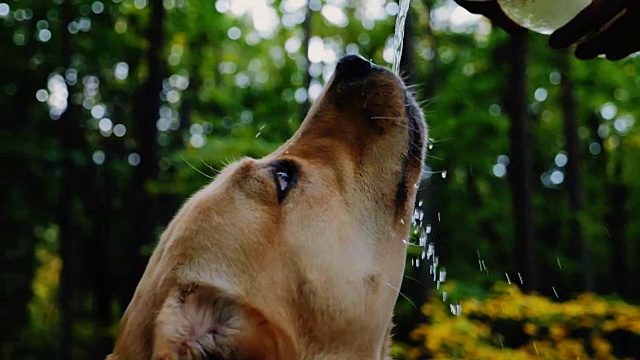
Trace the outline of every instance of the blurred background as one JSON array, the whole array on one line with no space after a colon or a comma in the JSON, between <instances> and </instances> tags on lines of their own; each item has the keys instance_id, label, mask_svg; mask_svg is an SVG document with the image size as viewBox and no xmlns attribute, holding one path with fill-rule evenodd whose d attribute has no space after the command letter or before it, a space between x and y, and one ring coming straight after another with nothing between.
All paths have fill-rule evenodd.
<instances>
[{"instance_id":1,"label":"blurred background","mask_svg":"<svg viewBox=\"0 0 640 360\"><path fill-rule=\"evenodd\" d=\"M4 359L100 359L110 352L121 317L162 229L188 196L209 182L217 169L242 156L260 157L273 150L294 132L343 53L357 53L389 67L393 56L393 33L397 2L377 0L0 0L0 150L5 174L1 178L3 236L1 256L0 357ZM639 358L640 307L640 223L635 219L640 210L640 132L635 122L640 113L640 60L633 56L615 63L600 59L580 63L568 53L549 50L544 35L509 36L482 17L472 15L448 0L413 0L409 14L401 70L422 105L430 127L429 153L418 197L414 240L419 246L410 246L405 282L397 305L394 354L400 358L451 358L494 359Z\"/></svg>"}]
</instances>

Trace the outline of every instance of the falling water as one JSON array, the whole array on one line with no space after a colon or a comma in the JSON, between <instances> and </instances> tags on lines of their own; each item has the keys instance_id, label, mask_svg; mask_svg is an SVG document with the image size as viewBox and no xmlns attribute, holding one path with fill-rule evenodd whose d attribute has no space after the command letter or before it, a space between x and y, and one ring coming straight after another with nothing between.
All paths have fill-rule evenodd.
<instances>
[{"instance_id":1,"label":"falling water","mask_svg":"<svg viewBox=\"0 0 640 360\"><path fill-rule=\"evenodd\" d=\"M394 54L393 58L392 71L397 74L399 74L400 63L402 55L403 47L403 43L405 28L405 23L410 3L410 0L399 0L399 11L396 18L394 37Z\"/></svg>"}]
</instances>

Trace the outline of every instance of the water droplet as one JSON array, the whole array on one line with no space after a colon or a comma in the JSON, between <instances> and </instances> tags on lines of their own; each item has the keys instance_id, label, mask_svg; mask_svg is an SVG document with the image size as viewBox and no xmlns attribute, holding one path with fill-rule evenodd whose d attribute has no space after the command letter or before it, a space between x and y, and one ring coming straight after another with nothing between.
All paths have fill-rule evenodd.
<instances>
[{"instance_id":1,"label":"water droplet","mask_svg":"<svg viewBox=\"0 0 640 360\"><path fill-rule=\"evenodd\" d=\"M444 169L441 173L442 178L445 179L447 176L447 171L445 170Z\"/></svg>"},{"instance_id":2,"label":"water droplet","mask_svg":"<svg viewBox=\"0 0 640 360\"><path fill-rule=\"evenodd\" d=\"M523 284L523 279L520 273L519 272L517 273L521 284Z\"/></svg>"},{"instance_id":3,"label":"water droplet","mask_svg":"<svg viewBox=\"0 0 640 360\"><path fill-rule=\"evenodd\" d=\"M558 298L559 298L558 294L555 288L556 287L552 287L554 293L557 299Z\"/></svg>"},{"instance_id":4,"label":"water droplet","mask_svg":"<svg viewBox=\"0 0 640 360\"><path fill-rule=\"evenodd\" d=\"M508 273L505 273L505 274L508 284L511 284L511 281L509 276Z\"/></svg>"}]
</instances>

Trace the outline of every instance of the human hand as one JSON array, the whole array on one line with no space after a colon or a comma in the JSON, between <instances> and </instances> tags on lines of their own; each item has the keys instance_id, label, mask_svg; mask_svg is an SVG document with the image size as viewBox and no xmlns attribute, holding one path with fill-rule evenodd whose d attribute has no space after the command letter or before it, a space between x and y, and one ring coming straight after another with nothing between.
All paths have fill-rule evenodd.
<instances>
[{"instance_id":1,"label":"human hand","mask_svg":"<svg viewBox=\"0 0 640 360\"><path fill-rule=\"evenodd\" d=\"M568 23L553 33L549 39L549 46L555 49L562 49L578 43L574 55L579 59L590 59L602 54L609 60L618 60L640 50L640 34L639 30L640 24L640 1L634 0L593 0L591 4L582 11ZM590 37L592 33L596 34Z\"/></svg>"}]
</instances>

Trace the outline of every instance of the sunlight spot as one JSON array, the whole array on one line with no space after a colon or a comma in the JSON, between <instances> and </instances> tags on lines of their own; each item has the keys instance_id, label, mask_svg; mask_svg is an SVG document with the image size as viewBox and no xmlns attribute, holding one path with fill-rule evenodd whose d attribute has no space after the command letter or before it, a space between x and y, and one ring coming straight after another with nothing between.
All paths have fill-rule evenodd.
<instances>
[{"instance_id":1,"label":"sunlight spot","mask_svg":"<svg viewBox=\"0 0 640 360\"><path fill-rule=\"evenodd\" d=\"M299 37L295 36L293 36L286 40L286 41L284 46L286 51L291 54L296 52L300 49L301 45L301 41Z\"/></svg>"},{"instance_id":2,"label":"sunlight spot","mask_svg":"<svg viewBox=\"0 0 640 360\"><path fill-rule=\"evenodd\" d=\"M236 85L241 88L247 88L250 84L250 79L248 75L244 72L241 72L236 75L235 80Z\"/></svg>"},{"instance_id":3,"label":"sunlight spot","mask_svg":"<svg viewBox=\"0 0 640 360\"><path fill-rule=\"evenodd\" d=\"M539 88L537 88L534 93L534 97L536 101L542 102L546 100L548 96L548 93L546 89L541 87Z\"/></svg>"},{"instance_id":4,"label":"sunlight spot","mask_svg":"<svg viewBox=\"0 0 640 360\"><path fill-rule=\"evenodd\" d=\"M0 18L5 18L8 16L10 12L10 8L8 4L4 3L0 3Z\"/></svg>"},{"instance_id":5,"label":"sunlight spot","mask_svg":"<svg viewBox=\"0 0 640 360\"><path fill-rule=\"evenodd\" d=\"M601 124L598 128L597 133L599 137L604 139L605 138L609 135L610 131L609 126L608 128L607 124Z\"/></svg>"},{"instance_id":6,"label":"sunlight spot","mask_svg":"<svg viewBox=\"0 0 640 360\"><path fill-rule=\"evenodd\" d=\"M308 53L308 57L309 61L314 62L321 62L323 57L323 53L325 49L323 40L319 37L312 37L309 41Z\"/></svg>"},{"instance_id":7,"label":"sunlight spot","mask_svg":"<svg viewBox=\"0 0 640 360\"><path fill-rule=\"evenodd\" d=\"M327 4L322 7L321 13L326 20L332 24L341 27L345 27L348 23L348 19L343 10L339 7L335 5Z\"/></svg>"},{"instance_id":8,"label":"sunlight spot","mask_svg":"<svg viewBox=\"0 0 640 360\"><path fill-rule=\"evenodd\" d=\"M99 119L103 118L105 116L106 112L106 107L102 104L97 104L91 108L91 114L94 118Z\"/></svg>"},{"instance_id":9,"label":"sunlight spot","mask_svg":"<svg viewBox=\"0 0 640 360\"><path fill-rule=\"evenodd\" d=\"M250 124L253 120L253 114L252 112L248 110L243 110L240 115L240 119L243 124Z\"/></svg>"},{"instance_id":10,"label":"sunlight spot","mask_svg":"<svg viewBox=\"0 0 640 360\"><path fill-rule=\"evenodd\" d=\"M616 116L617 112L617 108L613 103L607 102L600 107L600 114L604 120L610 120L612 119Z\"/></svg>"},{"instance_id":11,"label":"sunlight spot","mask_svg":"<svg viewBox=\"0 0 640 360\"><path fill-rule=\"evenodd\" d=\"M497 104L493 104L489 106L489 114L492 116L500 116L501 114L501 107Z\"/></svg>"},{"instance_id":12,"label":"sunlight spot","mask_svg":"<svg viewBox=\"0 0 640 360\"><path fill-rule=\"evenodd\" d=\"M205 143L205 139L203 135L199 134L195 134L191 136L189 141L192 146L196 148L201 148L203 147Z\"/></svg>"},{"instance_id":13,"label":"sunlight spot","mask_svg":"<svg viewBox=\"0 0 640 360\"><path fill-rule=\"evenodd\" d=\"M139 10L140 10L144 9L147 5L147 0L134 0L134 7Z\"/></svg>"},{"instance_id":14,"label":"sunlight spot","mask_svg":"<svg viewBox=\"0 0 640 360\"><path fill-rule=\"evenodd\" d=\"M114 70L114 76L119 80L125 80L128 76L129 71L129 67L127 63L125 62L120 62L115 65Z\"/></svg>"},{"instance_id":15,"label":"sunlight spot","mask_svg":"<svg viewBox=\"0 0 640 360\"><path fill-rule=\"evenodd\" d=\"M97 150L93 152L92 157L93 162L97 165L102 165L105 161L105 157L106 159L105 153L101 150Z\"/></svg>"},{"instance_id":16,"label":"sunlight spot","mask_svg":"<svg viewBox=\"0 0 640 360\"><path fill-rule=\"evenodd\" d=\"M568 162L568 157L565 153L561 152L556 155L554 159L554 163L559 167L564 167Z\"/></svg>"},{"instance_id":17,"label":"sunlight spot","mask_svg":"<svg viewBox=\"0 0 640 360\"><path fill-rule=\"evenodd\" d=\"M123 137L126 133L126 127L122 124L118 124L113 127L113 132L116 137Z\"/></svg>"},{"instance_id":18,"label":"sunlight spot","mask_svg":"<svg viewBox=\"0 0 640 360\"><path fill-rule=\"evenodd\" d=\"M634 119L633 117L629 115L625 115L618 118L614 121L613 125L616 130L620 133L625 133L631 128L634 123Z\"/></svg>"},{"instance_id":19,"label":"sunlight spot","mask_svg":"<svg viewBox=\"0 0 640 360\"><path fill-rule=\"evenodd\" d=\"M128 163L132 166L136 166L140 164L141 160L141 158L139 154L135 152L134 152L130 154L129 154L127 158Z\"/></svg>"},{"instance_id":20,"label":"sunlight spot","mask_svg":"<svg viewBox=\"0 0 640 360\"><path fill-rule=\"evenodd\" d=\"M107 118L104 118L100 120L98 124L99 129L103 132L108 132L112 130L112 128L113 124L111 120Z\"/></svg>"},{"instance_id":21,"label":"sunlight spot","mask_svg":"<svg viewBox=\"0 0 640 360\"><path fill-rule=\"evenodd\" d=\"M204 130L201 124L195 123L190 126L190 134L193 135L202 135L204 131Z\"/></svg>"},{"instance_id":22,"label":"sunlight spot","mask_svg":"<svg viewBox=\"0 0 640 360\"><path fill-rule=\"evenodd\" d=\"M36 92L36 99L40 102L44 102L48 100L49 95L46 89L41 89Z\"/></svg>"},{"instance_id":23,"label":"sunlight spot","mask_svg":"<svg viewBox=\"0 0 640 360\"><path fill-rule=\"evenodd\" d=\"M506 166L504 164L498 163L493 166L492 171L495 177L501 178L505 176L507 172Z\"/></svg>"},{"instance_id":24,"label":"sunlight spot","mask_svg":"<svg viewBox=\"0 0 640 360\"><path fill-rule=\"evenodd\" d=\"M38 31L37 39L42 42L47 42L51 39L52 35L51 31L47 29L43 29Z\"/></svg>"},{"instance_id":25,"label":"sunlight spot","mask_svg":"<svg viewBox=\"0 0 640 360\"><path fill-rule=\"evenodd\" d=\"M156 121L156 127L158 130L159 131L165 131L169 130L170 124L171 123L170 119L162 117Z\"/></svg>"},{"instance_id":26,"label":"sunlight spot","mask_svg":"<svg viewBox=\"0 0 640 360\"><path fill-rule=\"evenodd\" d=\"M440 30L449 29L453 32L458 33L471 33L479 31L486 32L486 29L482 29L481 25L482 16L471 13L456 4L452 1L448 1L444 4L434 9L431 13L431 27L435 30Z\"/></svg>"},{"instance_id":27,"label":"sunlight spot","mask_svg":"<svg viewBox=\"0 0 640 360\"><path fill-rule=\"evenodd\" d=\"M395 16L398 14L399 10L399 6L397 2L390 2L385 5L385 9L388 15L391 16Z\"/></svg>"},{"instance_id":28,"label":"sunlight spot","mask_svg":"<svg viewBox=\"0 0 640 360\"><path fill-rule=\"evenodd\" d=\"M227 33L228 37L232 40L236 40L240 38L242 34L241 30L237 27L231 27L228 31Z\"/></svg>"},{"instance_id":29,"label":"sunlight spot","mask_svg":"<svg viewBox=\"0 0 640 360\"><path fill-rule=\"evenodd\" d=\"M26 38L24 34L20 32L15 32L13 36L13 40L14 44L20 46L25 44Z\"/></svg>"},{"instance_id":30,"label":"sunlight spot","mask_svg":"<svg viewBox=\"0 0 640 360\"><path fill-rule=\"evenodd\" d=\"M312 81L309 87L308 93L310 101L314 101L318 99L322 92L323 87L321 83L319 81L313 80L315 81Z\"/></svg>"},{"instance_id":31,"label":"sunlight spot","mask_svg":"<svg viewBox=\"0 0 640 360\"><path fill-rule=\"evenodd\" d=\"M550 177L549 178L552 184L557 185L561 184L564 180L564 173L558 170L554 170L550 175Z\"/></svg>"},{"instance_id":32,"label":"sunlight spot","mask_svg":"<svg viewBox=\"0 0 640 360\"><path fill-rule=\"evenodd\" d=\"M53 120L58 119L67 108L68 91L67 86L63 77L58 74L56 74L50 77L47 85L49 90L49 94L48 103L50 110L50 116Z\"/></svg>"},{"instance_id":33,"label":"sunlight spot","mask_svg":"<svg viewBox=\"0 0 640 360\"><path fill-rule=\"evenodd\" d=\"M294 93L294 98L296 102L301 104L307 101L308 97L307 90L303 88L298 88Z\"/></svg>"},{"instance_id":34,"label":"sunlight spot","mask_svg":"<svg viewBox=\"0 0 640 360\"><path fill-rule=\"evenodd\" d=\"M104 5L103 3L99 1L94 1L91 6L91 10L96 14L98 14L102 13L104 9Z\"/></svg>"},{"instance_id":35,"label":"sunlight spot","mask_svg":"<svg viewBox=\"0 0 640 360\"><path fill-rule=\"evenodd\" d=\"M170 103L174 104L180 101L180 94L178 91L174 90L171 90L167 92L166 97L167 101Z\"/></svg>"},{"instance_id":36,"label":"sunlight spot","mask_svg":"<svg viewBox=\"0 0 640 360\"><path fill-rule=\"evenodd\" d=\"M126 21L121 19L119 20L117 20L114 26L115 31L120 34L122 34L126 32L128 26Z\"/></svg>"}]
</instances>

